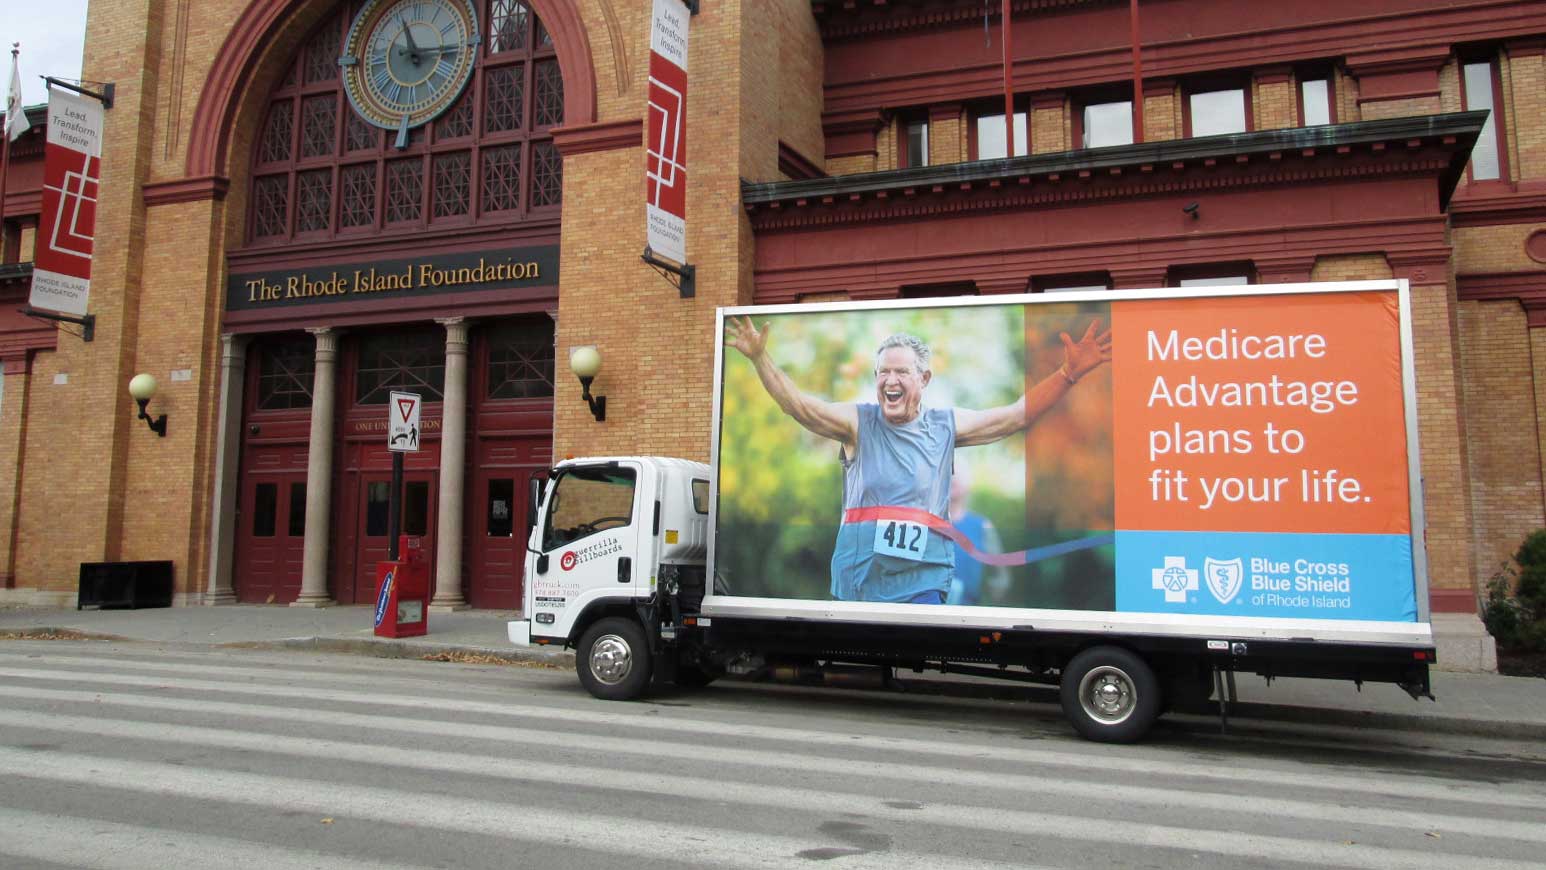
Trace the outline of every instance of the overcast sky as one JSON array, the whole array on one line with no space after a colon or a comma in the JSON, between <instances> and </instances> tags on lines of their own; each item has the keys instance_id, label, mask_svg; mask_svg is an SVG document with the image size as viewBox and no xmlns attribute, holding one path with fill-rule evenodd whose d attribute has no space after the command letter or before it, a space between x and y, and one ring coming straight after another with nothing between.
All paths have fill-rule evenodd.
<instances>
[{"instance_id":1,"label":"overcast sky","mask_svg":"<svg viewBox=\"0 0 1546 870\"><path fill-rule=\"evenodd\" d=\"M47 75L70 79L80 77L86 15L87 0L0 0L0 46L3 50L3 69L0 73L0 89L9 88L11 43L21 42L20 66L24 103L29 106L47 101L45 87L40 76ZM4 107L4 100L0 97L0 112Z\"/></svg>"}]
</instances>

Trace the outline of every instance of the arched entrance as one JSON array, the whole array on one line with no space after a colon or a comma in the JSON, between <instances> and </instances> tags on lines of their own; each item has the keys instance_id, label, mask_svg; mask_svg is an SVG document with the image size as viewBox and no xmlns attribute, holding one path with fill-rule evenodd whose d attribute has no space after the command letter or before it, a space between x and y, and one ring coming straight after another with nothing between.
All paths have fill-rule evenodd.
<instances>
[{"instance_id":1,"label":"arched entrance","mask_svg":"<svg viewBox=\"0 0 1546 870\"><path fill-rule=\"evenodd\" d=\"M373 593L374 565L386 552L386 396L394 388L423 396L421 449L407 457L403 531L420 538L433 567L437 603L518 608L526 481L551 463L553 356L563 164L551 137L569 105L556 38L530 4L517 0L475 0L479 37L471 80L443 114L405 132L376 128L355 111L340 77L340 60L354 16L380 5L350 0L318 22L251 116L259 119L248 161L241 244L229 251L225 328L246 340L233 582L238 600L283 603L314 597L325 572L325 595L342 603L365 602ZM306 557L321 539L326 559Z\"/></svg>"}]
</instances>

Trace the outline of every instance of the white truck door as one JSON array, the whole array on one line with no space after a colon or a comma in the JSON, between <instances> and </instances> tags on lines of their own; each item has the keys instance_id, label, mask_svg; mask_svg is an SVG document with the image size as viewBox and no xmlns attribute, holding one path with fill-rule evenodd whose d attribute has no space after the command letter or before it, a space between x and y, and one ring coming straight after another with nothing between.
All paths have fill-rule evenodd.
<instances>
[{"instance_id":1,"label":"white truck door","mask_svg":"<svg viewBox=\"0 0 1546 870\"><path fill-rule=\"evenodd\" d=\"M632 596L639 587L641 575L647 584L647 565L641 565L639 546L641 534L648 536L654 499L640 495L642 471L635 463L609 462L604 464L571 466L560 469L548 499L541 526L541 539L532 588L533 619L557 631L568 625L590 600L603 597Z\"/></svg>"}]
</instances>

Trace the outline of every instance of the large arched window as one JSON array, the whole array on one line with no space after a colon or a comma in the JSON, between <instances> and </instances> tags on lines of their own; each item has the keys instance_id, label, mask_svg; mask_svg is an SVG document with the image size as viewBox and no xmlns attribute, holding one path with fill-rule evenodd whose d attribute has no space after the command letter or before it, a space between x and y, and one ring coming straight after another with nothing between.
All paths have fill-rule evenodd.
<instances>
[{"instance_id":1,"label":"large arched window","mask_svg":"<svg viewBox=\"0 0 1546 870\"><path fill-rule=\"evenodd\" d=\"M520 0L478 0L481 38L475 75L458 101L435 121L412 131L406 149L395 148L395 135L368 124L353 111L343 91L338 62L342 41L363 0L351 0L320 26L296 56L271 99L254 146L247 238L255 246L293 241L326 240L557 216L562 190L562 165L550 131L563 123L563 85L552 39L530 8Z\"/></svg>"}]
</instances>

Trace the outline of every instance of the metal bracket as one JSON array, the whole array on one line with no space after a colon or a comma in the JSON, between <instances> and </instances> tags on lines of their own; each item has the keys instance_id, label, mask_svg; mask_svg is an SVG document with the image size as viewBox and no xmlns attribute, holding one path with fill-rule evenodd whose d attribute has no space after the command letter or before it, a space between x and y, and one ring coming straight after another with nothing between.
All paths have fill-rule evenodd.
<instances>
[{"instance_id":1,"label":"metal bracket","mask_svg":"<svg viewBox=\"0 0 1546 870\"><path fill-rule=\"evenodd\" d=\"M88 343L94 340L95 315L87 314L79 317L34 309L29 306L16 310L25 316L59 322L74 323L82 326L83 330L81 335L82 341Z\"/></svg>"},{"instance_id":2,"label":"metal bracket","mask_svg":"<svg viewBox=\"0 0 1546 870\"><path fill-rule=\"evenodd\" d=\"M695 298L695 266L685 263L678 265L669 261L657 258L651 248L646 246L641 257L644 262L659 271L679 290L680 298ZM668 275L675 275L677 279L673 280Z\"/></svg>"},{"instance_id":3,"label":"metal bracket","mask_svg":"<svg viewBox=\"0 0 1546 870\"><path fill-rule=\"evenodd\" d=\"M113 109L115 89L115 83L92 83L103 85L100 92L90 90L75 84L50 76L43 76L46 83L51 86L56 86L99 100L103 105L104 109Z\"/></svg>"}]
</instances>

